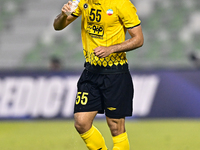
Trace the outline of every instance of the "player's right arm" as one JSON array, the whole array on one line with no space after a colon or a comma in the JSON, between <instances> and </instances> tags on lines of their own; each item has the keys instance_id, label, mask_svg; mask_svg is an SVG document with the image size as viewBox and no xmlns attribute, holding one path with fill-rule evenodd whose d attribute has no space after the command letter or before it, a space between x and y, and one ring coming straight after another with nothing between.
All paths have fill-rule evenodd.
<instances>
[{"instance_id":1,"label":"player's right arm","mask_svg":"<svg viewBox=\"0 0 200 150\"><path fill-rule=\"evenodd\" d=\"M74 21L77 17L71 15L67 16L66 12L69 12L70 10L70 6L68 5L71 5L71 1L69 1L66 5L65 3L61 10L63 11L55 18L53 25L55 30L61 30L68 26L70 23Z\"/></svg>"}]
</instances>

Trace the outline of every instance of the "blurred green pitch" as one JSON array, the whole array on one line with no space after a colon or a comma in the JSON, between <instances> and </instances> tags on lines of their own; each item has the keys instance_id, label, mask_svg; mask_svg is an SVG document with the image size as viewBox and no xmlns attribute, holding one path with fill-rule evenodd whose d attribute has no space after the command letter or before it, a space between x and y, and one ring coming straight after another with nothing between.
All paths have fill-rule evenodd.
<instances>
[{"instance_id":1,"label":"blurred green pitch","mask_svg":"<svg viewBox=\"0 0 200 150\"><path fill-rule=\"evenodd\" d=\"M73 126L73 120L60 120L56 121L52 120L50 121L0 121L0 150L87 150L86 146L75 130ZM126 127L131 145L131 150L200 150L200 120L189 120L133 120L127 120ZM94 125L100 130L106 141L107 147L112 150L112 139L108 128L104 120L95 120Z\"/></svg>"}]
</instances>

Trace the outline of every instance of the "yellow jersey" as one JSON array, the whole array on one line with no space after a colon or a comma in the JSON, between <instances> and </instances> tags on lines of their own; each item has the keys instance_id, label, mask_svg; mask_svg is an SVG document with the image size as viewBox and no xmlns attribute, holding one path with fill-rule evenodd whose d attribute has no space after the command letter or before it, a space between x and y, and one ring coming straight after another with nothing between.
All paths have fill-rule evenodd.
<instances>
[{"instance_id":1,"label":"yellow jersey","mask_svg":"<svg viewBox=\"0 0 200 150\"><path fill-rule=\"evenodd\" d=\"M104 58L99 58L93 54L93 49L99 46L109 46L121 43L125 41L125 35L127 30L136 26L140 25L140 21L135 7L130 0L80 0L77 8L72 15L77 17L82 15L81 32L82 35L83 51L86 61L87 66L101 68L118 68L122 66L127 64L126 52L113 53L108 56Z\"/></svg>"}]
</instances>

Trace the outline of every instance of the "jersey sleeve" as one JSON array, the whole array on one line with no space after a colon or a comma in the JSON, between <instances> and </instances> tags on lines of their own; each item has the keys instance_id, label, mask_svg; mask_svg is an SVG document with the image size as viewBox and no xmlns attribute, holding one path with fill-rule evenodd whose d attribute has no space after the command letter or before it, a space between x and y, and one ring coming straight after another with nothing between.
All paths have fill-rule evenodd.
<instances>
[{"instance_id":1,"label":"jersey sleeve","mask_svg":"<svg viewBox=\"0 0 200 150\"><path fill-rule=\"evenodd\" d=\"M81 4L81 1L78 5L78 7L74 10L76 11L71 14L71 15L75 17L79 17L82 13L81 6L80 8Z\"/></svg>"},{"instance_id":2,"label":"jersey sleeve","mask_svg":"<svg viewBox=\"0 0 200 150\"><path fill-rule=\"evenodd\" d=\"M137 14L137 10L133 4L132 4L130 0L124 0L124 1L123 5L118 8L119 14L119 16L124 24L124 25L127 29L132 28L136 26L140 25L141 21L140 21L138 16Z\"/></svg>"}]
</instances>

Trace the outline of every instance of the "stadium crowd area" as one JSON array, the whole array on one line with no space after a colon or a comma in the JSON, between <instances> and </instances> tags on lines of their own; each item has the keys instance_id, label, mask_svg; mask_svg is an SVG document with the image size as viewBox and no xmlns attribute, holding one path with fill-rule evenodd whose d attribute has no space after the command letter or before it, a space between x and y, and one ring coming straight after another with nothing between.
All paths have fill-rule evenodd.
<instances>
[{"instance_id":1,"label":"stadium crowd area","mask_svg":"<svg viewBox=\"0 0 200 150\"><path fill-rule=\"evenodd\" d=\"M52 0L0 0L0 69L48 69L49 65L49 61L52 56L59 58L61 61L64 69L70 69L78 70L83 67L84 57L82 53L82 47L80 29L80 17L71 25L63 31L59 32L54 31L53 26L53 21L57 14L59 14L62 6L67 0L62 0L58 1ZM198 0L146 0L141 1L133 0L133 2L137 9L142 23L145 41L143 47L135 51L128 52L127 56L130 64L130 68L143 69L156 69L163 68L167 69L171 68L178 69L184 69L193 68L194 64L190 61L195 57L191 57L191 52L197 58L200 52L200 1Z\"/></svg>"}]
</instances>

